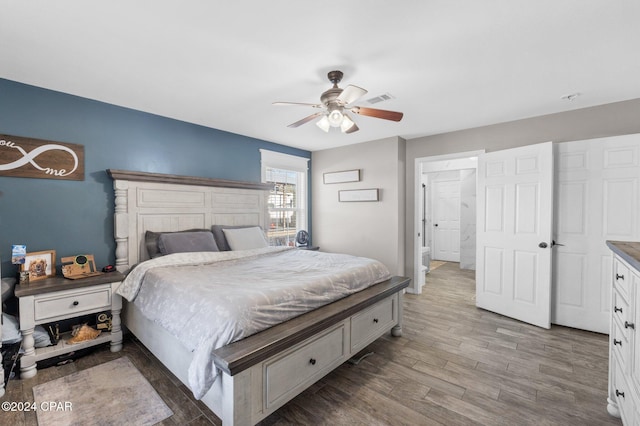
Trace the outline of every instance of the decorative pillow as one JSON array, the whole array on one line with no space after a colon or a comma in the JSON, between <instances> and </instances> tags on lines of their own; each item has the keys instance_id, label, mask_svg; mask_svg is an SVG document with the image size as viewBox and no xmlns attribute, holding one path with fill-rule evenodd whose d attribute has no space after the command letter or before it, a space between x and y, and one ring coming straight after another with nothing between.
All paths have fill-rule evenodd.
<instances>
[{"instance_id":1,"label":"decorative pillow","mask_svg":"<svg viewBox=\"0 0 640 426\"><path fill-rule=\"evenodd\" d=\"M11 344L19 342L23 339L19 328L19 323L17 319L11 315L2 312L2 344Z\"/></svg>"},{"instance_id":2,"label":"decorative pillow","mask_svg":"<svg viewBox=\"0 0 640 426\"><path fill-rule=\"evenodd\" d=\"M1 282L1 296L2 302L6 302L9 298L13 296L16 279L14 278L10 278L6 277L8 278L3 278L0 280Z\"/></svg>"},{"instance_id":3,"label":"decorative pillow","mask_svg":"<svg viewBox=\"0 0 640 426\"><path fill-rule=\"evenodd\" d=\"M162 232L146 231L145 236L145 244L149 257L152 258L158 257L163 255L160 250L158 245L160 235L165 234L171 234L187 232L212 232L207 229L189 229L189 230L173 232Z\"/></svg>"},{"instance_id":4,"label":"decorative pillow","mask_svg":"<svg viewBox=\"0 0 640 426\"><path fill-rule=\"evenodd\" d=\"M233 250L243 250L267 247L268 243L266 238L261 228L256 226L256 227L233 229L223 229L227 241L232 251Z\"/></svg>"},{"instance_id":5,"label":"decorative pillow","mask_svg":"<svg viewBox=\"0 0 640 426\"><path fill-rule=\"evenodd\" d=\"M44 327L40 325L36 325L34 331L33 335L34 339L34 346L37 348L47 347L52 345L51 339Z\"/></svg>"},{"instance_id":6,"label":"decorative pillow","mask_svg":"<svg viewBox=\"0 0 640 426\"><path fill-rule=\"evenodd\" d=\"M215 252L219 251L212 234L210 231L202 231L198 232L188 232L164 233L159 236L158 243L158 247L162 255L186 252Z\"/></svg>"},{"instance_id":7,"label":"decorative pillow","mask_svg":"<svg viewBox=\"0 0 640 426\"><path fill-rule=\"evenodd\" d=\"M228 243L223 231L226 229L235 229L252 228L257 226L255 225L242 225L238 226L224 225L213 225L211 230L213 233L214 238L218 247L220 251L228 251L232 250Z\"/></svg>"}]
</instances>

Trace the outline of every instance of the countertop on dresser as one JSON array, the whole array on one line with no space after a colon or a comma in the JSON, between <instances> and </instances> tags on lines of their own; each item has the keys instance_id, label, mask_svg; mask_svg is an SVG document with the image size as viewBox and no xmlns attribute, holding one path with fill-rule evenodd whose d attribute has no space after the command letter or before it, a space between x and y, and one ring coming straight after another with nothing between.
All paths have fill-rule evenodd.
<instances>
[{"instance_id":1,"label":"countertop on dresser","mask_svg":"<svg viewBox=\"0 0 640 426\"><path fill-rule=\"evenodd\" d=\"M616 254L618 255L623 259L631 266L640 272L640 242L611 241L606 241L607 246Z\"/></svg>"}]
</instances>

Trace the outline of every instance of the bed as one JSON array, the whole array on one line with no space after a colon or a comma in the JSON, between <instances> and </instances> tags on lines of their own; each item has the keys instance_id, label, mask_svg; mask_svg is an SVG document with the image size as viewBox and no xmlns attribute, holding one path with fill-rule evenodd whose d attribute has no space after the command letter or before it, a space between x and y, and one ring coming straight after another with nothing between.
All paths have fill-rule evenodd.
<instances>
[{"instance_id":1,"label":"bed","mask_svg":"<svg viewBox=\"0 0 640 426\"><path fill-rule=\"evenodd\" d=\"M409 278L383 276L373 261L359 258L355 261L371 276L367 279L348 274L340 278L323 279L332 285L317 292L316 299L322 299L338 281L347 293L317 303L306 313L297 312L297 304L285 306L284 311L295 310L283 321L269 323L263 327L222 345L203 339L213 349L202 351L184 342L173 319L164 319L158 308L154 318L141 303L123 301L123 323L147 348L227 425L252 425L265 418L301 392L349 359L386 332L399 337L402 332L402 292L409 284ZM247 276L246 285L260 286L258 297L263 297L266 290L278 286L261 275L265 265L283 262L293 268L312 269L321 274L323 262L343 262L343 258L327 254L288 248L262 248L215 253L178 253L150 260L149 234L211 229L215 224L219 227L259 227L265 230L269 224L267 201L271 185L264 184L125 171L109 169L108 173L114 182L115 201L114 232L116 243L116 268L123 273L131 272L125 281L127 288L138 288L133 292L152 299L157 288L171 288L171 284L159 284L151 290L142 290L140 278L136 284L131 284L135 274L146 277L157 275L161 280L173 276L174 283L184 271L191 268L196 275L206 275L205 268L249 267L249 273L236 271L235 276ZM211 378L201 375L207 381L202 388L194 378L194 365L198 364L203 352L211 356L210 365L214 366ZM199 286L196 277L188 279L190 285ZM235 274L224 269L225 280ZM297 280L302 286L306 278L299 274ZM285 301L299 300L299 296L290 296ZM307 261L315 262L313 267L304 266ZM185 331L194 325L182 324ZM340 272L351 271L340 265ZM309 306L313 305L314 297L309 297ZM207 319L207 324L220 322ZM137 273L146 267L149 272Z\"/></svg>"}]
</instances>

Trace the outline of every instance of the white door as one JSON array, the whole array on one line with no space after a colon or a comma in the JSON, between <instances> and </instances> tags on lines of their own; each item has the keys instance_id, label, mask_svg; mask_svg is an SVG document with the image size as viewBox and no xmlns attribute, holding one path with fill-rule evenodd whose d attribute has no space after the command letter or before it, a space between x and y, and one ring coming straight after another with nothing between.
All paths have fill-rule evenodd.
<instances>
[{"instance_id":1,"label":"white door","mask_svg":"<svg viewBox=\"0 0 640 426\"><path fill-rule=\"evenodd\" d=\"M456 262L460 262L460 189L459 172L456 172L457 180L443 181L433 181L432 185L433 191L432 215L433 231L433 244L432 259L437 260Z\"/></svg>"},{"instance_id":2,"label":"white door","mask_svg":"<svg viewBox=\"0 0 640 426\"><path fill-rule=\"evenodd\" d=\"M476 306L544 328L550 328L552 256L553 172L553 144L549 142L540 144L489 153L480 156L478 167L478 198L476 294Z\"/></svg>"},{"instance_id":3,"label":"white door","mask_svg":"<svg viewBox=\"0 0 640 426\"><path fill-rule=\"evenodd\" d=\"M611 253L605 244L606 240L637 241L640 237L640 134L562 143L556 145L556 195L555 240L564 245L554 248L554 299L552 315L552 323L602 333L609 333Z\"/></svg>"}]
</instances>

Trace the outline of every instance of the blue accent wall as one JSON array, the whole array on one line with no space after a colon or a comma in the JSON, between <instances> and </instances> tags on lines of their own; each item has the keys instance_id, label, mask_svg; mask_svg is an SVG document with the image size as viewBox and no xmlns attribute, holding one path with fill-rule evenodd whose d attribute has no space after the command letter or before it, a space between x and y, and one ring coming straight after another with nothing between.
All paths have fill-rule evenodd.
<instances>
[{"instance_id":1,"label":"blue accent wall","mask_svg":"<svg viewBox=\"0 0 640 426\"><path fill-rule=\"evenodd\" d=\"M259 148L310 158L310 152L117 106L23 84L0 78L0 134L42 139L85 145L85 181L0 177L0 257L2 261L2 276L15 276L18 268L10 263L11 244L27 244L27 251L56 250L58 269L60 274L60 257L93 253L98 267L115 263L113 231L114 198L112 182L105 169L117 169L260 182L261 176Z\"/></svg>"}]
</instances>

